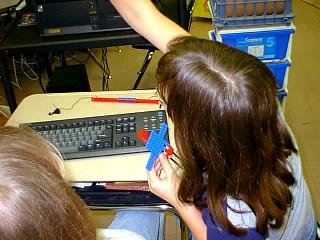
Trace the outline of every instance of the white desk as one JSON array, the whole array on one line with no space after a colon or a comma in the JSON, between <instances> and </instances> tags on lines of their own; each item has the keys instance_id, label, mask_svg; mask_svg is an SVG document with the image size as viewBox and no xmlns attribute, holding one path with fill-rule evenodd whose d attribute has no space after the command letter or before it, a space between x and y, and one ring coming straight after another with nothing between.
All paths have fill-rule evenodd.
<instances>
[{"instance_id":1,"label":"white desk","mask_svg":"<svg viewBox=\"0 0 320 240\"><path fill-rule=\"evenodd\" d=\"M130 91L96 92L80 93L67 93L45 94L38 94L32 95L24 99L17 108L8 121L6 125L15 126L19 126L20 123L31 122L56 120L83 117L97 116L102 115L124 113L153 110L159 109L159 105L155 104L141 104L111 103L91 102L90 97L98 96L101 97L125 97L148 98L156 99L155 94L156 90L132 90ZM127 154L93 158L89 158L69 160L65 161L65 176L68 181L78 181L82 182L87 181L147 181L145 166L149 156L148 152L143 153ZM60 114L49 115L48 113L54 111L55 107L68 109L72 107L72 110L61 110ZM172 129L168 135L172 141ZM169 123L169 129L171 129L173 124Z\"/></svg>"}]
</instances>

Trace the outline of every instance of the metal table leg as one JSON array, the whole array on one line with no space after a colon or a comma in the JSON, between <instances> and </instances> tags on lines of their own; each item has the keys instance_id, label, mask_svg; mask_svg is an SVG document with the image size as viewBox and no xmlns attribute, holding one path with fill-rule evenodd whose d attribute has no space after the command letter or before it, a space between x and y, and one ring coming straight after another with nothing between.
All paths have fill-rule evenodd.
<instances>
[{"instance_id":1,"label":"metal table leg","mask_svg":"<svg viewBox=\"0 0 320 240\"><path fill-rule=\"evenodd\" d=\"M0 76L2 80L7 100L11 113L13 113L17 106L16 100L12 86L10 76L8 70L7 62L5 60L3 54L0 54Z\"/></svg>"}]
</instances>

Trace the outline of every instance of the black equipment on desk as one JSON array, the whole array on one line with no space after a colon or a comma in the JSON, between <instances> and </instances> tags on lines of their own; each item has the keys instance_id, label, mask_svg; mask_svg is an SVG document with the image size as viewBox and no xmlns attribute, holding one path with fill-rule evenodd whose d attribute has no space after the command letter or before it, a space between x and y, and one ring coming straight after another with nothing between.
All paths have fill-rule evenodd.
<instances>
[{"instance_id":1,"label":"black equipment on desk","mask_svg":"<svg viewBox=\"0 0 320 240\"><path fill-rule=\"evenodd\" d=\"M38 13L38 22L41 36L50 36L83 33L88 33L106 31L118 31L131 29L110 2L109 0L31 0L36 2L35 6ZM185 14L181 14L181 9L184 9L184 6L180 6L182 1L185 5L185 0L153 0L153 2L160 11L178 24L184 27L185 23Z\"/></svg>"},{"instance_id":2,"label":"black equipment on desk","mask_svg":"<svg viewBox=\"0 0 320 240\"><path fill-rule=\"evenodd\" d=\"M20 127L26 128L30 128L37 133L55 145L62 155L65 160L79 158L94 157L130 153L145 152L144 142L137 138L137 131L144 128L146 131L159 130L161 122L167 122L166 114L164 110L157 110L155 111L135 112L131 113L90 117L61 120L28 123L20 124ZM168 133L165 138L168 140ZM131 103L122 103L126 105Z\"/></svg>"},{"instance_id":3,"label":"black equipment on desk","mask_svg":"<svg viewBox=\"0 0 320 240\"><path fill-rule=\"evenodd\" d=\"M50 36L71 34L96 32L103 31L107 31L128 30L130 28L108 0L36 0L38 16L38 22L41 36Z\"/></svg>"}]
</instances>

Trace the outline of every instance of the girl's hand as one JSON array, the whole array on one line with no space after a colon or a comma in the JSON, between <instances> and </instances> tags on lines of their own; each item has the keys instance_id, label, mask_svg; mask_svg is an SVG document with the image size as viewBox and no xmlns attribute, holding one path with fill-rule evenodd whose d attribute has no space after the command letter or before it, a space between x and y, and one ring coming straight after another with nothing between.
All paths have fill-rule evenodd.
<instances>
[{"instance_id":1,"label":"girl's hand","mask_svg":"<svg viewBox=\"0 0 320 240\"><path fill-rule=\"evenodd\" d=\"M149 187L152 192L160 197L172 205L178 212L184 221L188 226L195 238L199 240L203 240L207 239L207 233L206 226L202 218L201 211L192 204L184 204L178 200L177 192L180 182L179 176L173 168L170 163L170 162L164 154L160 155L151 171L148 172L148 179Z\"/></svg>"},{"instance_id":2,"label":"girl's hand","mask_svg":"<svg viewBox=\"0 0 320 240\"><path fill-rule=\"evenodd\" d=\"M154 166L151 171L147 172L148 176L148 181L151 192L157 195L175 207L180 203L177 197L177 192L179 185L180 181L179 177L167 158L164 154L161 154L157 160Z\"/></svg>"}]
</instances>

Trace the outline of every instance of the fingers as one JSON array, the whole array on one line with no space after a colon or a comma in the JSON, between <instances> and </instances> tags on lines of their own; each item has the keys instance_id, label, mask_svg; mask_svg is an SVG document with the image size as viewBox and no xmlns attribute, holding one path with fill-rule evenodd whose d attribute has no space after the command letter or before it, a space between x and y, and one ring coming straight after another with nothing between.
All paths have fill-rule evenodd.
<instances>
[{"instance_id":1,"label":"fingers","mask_svg":"<svg viewBox=\"0 0 320 240\"><path fill-rule=\"evenodd\" d=\"M160 181L160 179L158 175L156 173L155 169L153 168L149 171L147 171L147 178L149 187L152 192L155 183L159 181Z\"/></svg>"},{"instance_id":2,"label":"fingers","mask_svg":"<svg viewBox=\"0 0 320 240\"><path fill-rule=\"evenodd\" d=\"M153 168L149 171L147 171L148 181L150 180L151 182L157 180L157 181L160 180L160 177L157 173L155 168Z\"/></svg>"},{"instance_id":3,"label":"fingers","mask_svg":"<svg viewBox=\"0 0 320 240\"><path fill-rule=\"evenodd\" d=\"M163 168L161 162L160 164L160 159L158 158L155 162L153 167L155 170L157 175L160 176L161 174L161 172Z\"/></svg>"},{"instance_id":4,"label":"fingers","mask_svg":"<svg viewBox=\"0 0 320 240\"><path fill-rule=\"evenodd\" d=\"M174 171L169 161L168 160L166 155L162 154L161 154L157 160L155 161L154 165L150 171L147 171L147 178L150 189L151 190L156 186L160 184L161 184L162 181L170 181Z\"/></svg>"},{"instance_id":5,"label":"fingers","mask_svg":"<svg viewBox=\"0 0 320 240\"><path fill-rule=\"evenodd\" d=\"M174 170L170 163L170 161L168 161L168 157L166 155L162 154L159 157L160 162L163 169L166 174L172 173Z\"/></svg>"},{"instance_id":6,"label":"fingers","mask_svg":"<svg viewBox=\"0 0 320 240\"><path fill-rule=\"evenodd\" d=\"M164 171L163 175L162 173L164 169L161 160L161 158L165 160L162 161L168 161L165 156L161 154L157 160L155 161L154 165L150 171L147 171L148 184L149 184L150 189L156 185L157 185L164 179L162 179L165 175L166 177L166 172Z\"/></svg>"}]
</instances>

